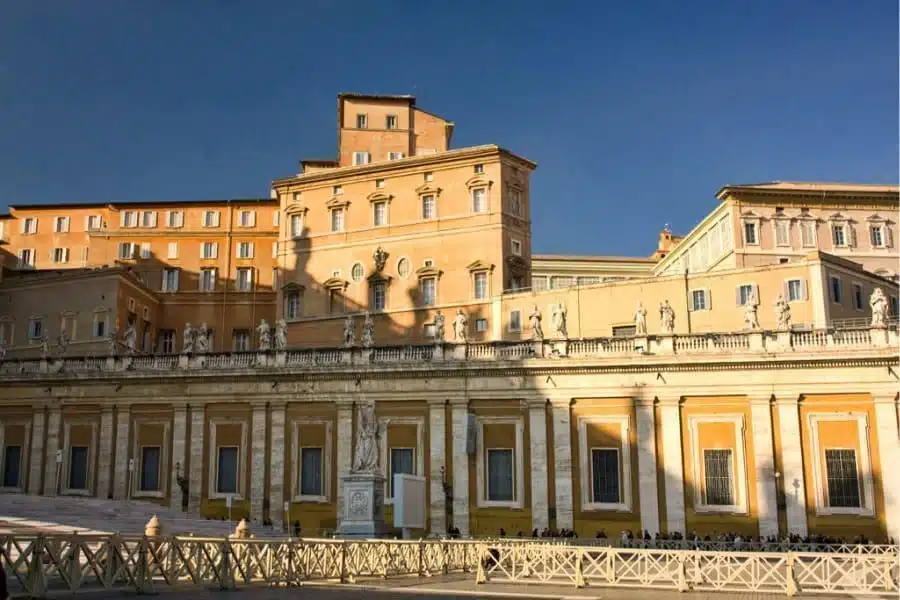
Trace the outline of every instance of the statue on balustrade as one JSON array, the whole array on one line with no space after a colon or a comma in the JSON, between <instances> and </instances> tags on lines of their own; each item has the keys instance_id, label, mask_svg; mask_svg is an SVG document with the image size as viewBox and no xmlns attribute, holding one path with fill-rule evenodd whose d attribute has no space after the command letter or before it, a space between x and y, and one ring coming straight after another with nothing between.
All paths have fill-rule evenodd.
<instances>
[{"instance_id":1,"label":"statue on balustrade","mask_svg":"<svg viewBox=\"0 0 900 600\"><path fill-rule=\"evenodd\" d=\"M256 328L259 335L259 350L263 351L267 351L271 350L271 329L266 320L262 319L259 326Z\"/></svg>"},{"instance_id":2,"label":"statue on balustrade","mask_svg":"<svg viewBox=\"0 0 900 600\"><path fill-rule=\"evenodd\" d=\"M364 348L371 348L374 344L374 323L369 312L367 310L365 313L361 337L361 342Z\"/></svg>"},{"instance_id":3,"label":"statue on balustrade","mask_svg":"<svg viewBox=\"0 0 900 600\"><path fill-rule=\"evenodd\" d=\"M754 294L751 292L746 302L745 307L744 319L746 324L749 329L754 330L759 329L758 312L758 308L759 304Z\"/></svg>"},{"instance_id":4,"label":"statue on balustrade","mask_svg":"<svg viewBox=\"0 0 900 600\"><path fill-rule=\"evenodd\" d=\"M871 328L877 328L882 329L886 328L889 314L889 306L886 298L881 288L875 288L870 297L870 305L872 313Z\"/></svg>"},{"instance_id":5,"label":"statue on balustrade","mask_svg":"<svg viewBox=\"0 0 900 600\"><path fill-rule=\"evenodd\" d=\"M57 344L59 351L60 356L64 356L68 349L70 341L70 337L66 329L63 327L61 330L57 340Z\"/></svg>"},{"instance_id":6,"label":"statue on balustrade","mask_svg":"<svg viewBox=\"0 0 900 600\"><path fill-rule=\"evenodd\" d=\"M5 359L7 355L8 345L6 341L4 340L0 340L0 360L5 360Z\"/></svg>"},{"instance_id":7,"label":"statue on balustrade","mask_svg":"<svg viewBox=\"0 0 900 600\"><path fill-rule=\"evenodd\" d=\"M195 348L196 338L196 333L189 321L185 325L183 335L183 343L182 354L189 354L193 352Z\"/></svg>"},{"instance_id":8,"label":"statue on balustrade","mask_svg":"<svg viewBox=\"0 0 900 600\"><path fill-rule=\"evenodd\" d=\"M115 326L110 331L107 339L108 349L108 356L113 357L117 357L119 348L119 323L117 318Z\"/></svg>"},{"instance_id":9,"label":"statue on balustrade","mask_svg":"<svg viewBox=\"0 0 900 600\"><path fill-rule=\"evenodd\" d=\"M40 351L42 359L46 359L50 357L50 345L49 340L46 334L43 334L40 340Z\"/></svg>"},{"instance_id":10,"label":"statue on balustrade","mask_svg":"<svg viewBox=\"0 0 900 600\"><path fill-rule=\"evenodd\" d=\"M276 321L275 338L275 349L280 351L286 349L287 343L287 329L286 322L283 318Z\"/></svg>"},{"instance_id":11,"label":"statue on balustrade","mask_svg":"<svg viewBox=\"0 0 900 600\"><path fill-rule=\"evenodd\" d=\"M205 322L202 322L195 336L195 351L199 354L203 354L209 351L209 330Z\"/></svg>"},{"instance_id":12,"label":"statue on balustrade","mask_svg":"<svg viewBox=\"0 0 900 600\"><path fill-rule=\"evenodd\" d=\"M349 347L355 345L355 326L352 315L348 315L345 320L344 329L343 334L344 346Z\"/></svg>"},{"instance_id":13,"label":"statue on balustrade","mask_svg":"<svg viewBox=\"0 0 900 600\"><path fill-rule=\"evenodd\" d=\"M779 294L776 299L775 305L776 329L780 331L785 331L790 329L791 319L790 306L782 294Z\"/></svg>"},{"instance_id":14,"label":"statue on balustrade","mask_svg":"<svg viewBox=\"0 0 900 600\"><path fill-rule=\"evenodd\" d=\"M635 332L636 335L641 336L647 335L647 325L646 318L647 312L640 301L634 314Z\"/></svg>"},{"instance_id":15,"label":"statue on balustrade","mask_svg":"<svg viewBox=\"0 0 900 600\"><path fill-rule=\"evenodd\" d=\"M567 306L563 303L558 303L553 307L552 322L557 338L568 339L567 324Z\"/></svg>"},{"instance_id":16,"label":"statue on balustrade","mask_svg":"<svg viewBox=\"0 0 900 600\"><path fill-rule=\"evenodd\" d=\"M462 309L458 309L453 322L455 341L459 343L467 343L467 333L468 319Z\"/></svg>"},{"instance_id":17,"label":"statue on balustrade","mask_svg":"<svg viewBox=\"0 0 900 600\"><path fill-rule=\"evenodd\" d=\"M375 407L374 400L360 406L358 416L358 432L354 457L351 472L356 473L379 473L378 456L379 442L384 433L387 422L379 423L375 415Z\"/></svg>"},{"instance_id":18,"label":"statue on balustrade","mask_svg":"<svg viewBox=\"0 0 900 600\"><path fill-rule=\"evenodd\" d=\"M668 300L665 300L660 306L659 312L660 310L661 328L663 333L670 334L674 333L675 321L675 313Z\"/></svg>"},{"instance_id":19,"label":"statue on balustrade","mask_svg":"<svg viewBox=\"0 0 900 600\"><path fill-rule=\"evenodd\" d=\"M123 342L125 346L127 355L132 356L136 353L137 349L136 330L134 323L130 322L126 328L123 337Z\"/></svg>"},{"instance_id":20,"label":"statue on balustrade","mask_svg":"<svg viewBox=\"0 0 900 600\"><path fill-rule=\"evenodd\" d=\"M542 313L535 304L529 318L531 333L531 338L534 340L543 340L542 319Z\"/></svg>"},{"instance_id":21,"label":"statue on balustrade","mask_svg":"<svg viewBox=\"0 0 900 600\"><path fill-rule=\"evenodd\" d=\"M445 318L440 309L438 309L434 318L433 327L434 325L434 336L435 342L443 342L445 337Z\"/></svg>"}]
</instances>

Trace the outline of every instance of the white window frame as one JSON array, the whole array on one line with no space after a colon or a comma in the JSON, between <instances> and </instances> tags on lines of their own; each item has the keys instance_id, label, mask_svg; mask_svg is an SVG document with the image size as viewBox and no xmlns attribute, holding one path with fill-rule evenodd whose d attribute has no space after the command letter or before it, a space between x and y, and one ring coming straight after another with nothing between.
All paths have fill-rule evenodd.
<instances>
[{"instance_id":1,"label":"white window frame","mask_svg":"<svg viewBox=\"0 0 900 600\"><path fill-rule=\"evenodd\" d=\"M251 267L237 267L235 273L235 290L239 292L252 292L254 288L254 269ZM244 273L248 274L248 279L242 282L241 277Z\"/></svg>"},{"instance_id":2,"label":"white window frame","mask_svg":"<svg viewBox=\"0 0 900 600\"><path fill-rule=\"evenodd\" d=\"M412 261L407 256L403 256L398 259L397 264L397 272L398 276L402 279L408 279L412 271ZM405 262L407 270L406 274L402 273L402 266Z\"/></svg>"},{"instance_id":3,"label":"white window frame","mask_svg":"<svg viewBox=\"0 0 900 600\"><path fill-rule=\"evenodd\" d=\"M140 216L140 228L155 228L157 225L157 215L156 211L141 211Z\"/></svg>"},{"instance_id":4,"label":"white window frame","mask_svg":"<svg viewBox=\"0 0 900 600\"><path fill-rule=\"evenodd\" d=\"M760 246L760 219L757 217L753 218L749 217L743 217L741 226L742 238L745 246ZM747 226L752 224L754 233L754 241L749 241L747 234Z\"/></svg>"},{"instance_id":5,"label":"white window frame","mask_svg":"<svg viewBox=\"0 0 900 600\"><path fill-rule=\"evenodd\" d=\"M352 165L357 166L369 164L371 161L371 154L366 151L354 151L352 157Z\"/></svg>"},{"instance_id":6,"label":"white window frame","mask_svg":"<svg viewBox=\"0 0 900 600\"><path fill-rule=\"evenodd\" d=\"M518 332L522 332L522 311L519 309L514 309L509 312L509 320L507 326L508 331L512 333ZM514 313L518 315L518 328L513 326L514 321L513 317Z\"/></svg>"},{"instance_id":7,"label":"white window frame","mask_svg":"<svg viewBox=\"0 0 900 600\"><path fill-rule=\"evenodd\" d=\"M356 121L356 129L368 129L368 117L366 113L357 113L355 123Z\"/></svg>"},{"instance_id":8,"label":"white window frame","mask_svg":"<svg viewBox=\"0 0 900 600\"><path fill-rule=\"evenodd\" d=\"M204 211L202 219L202 226L205 228L218 228L220 223L220 215L219 211L215 210L208 210Z\"/></svg>"},{"instance_id":9,"label":"white window frame","mask_svg":"<svg viewBox=\"0 0 900 600\"><path fill-rule=\"evenodd\" d=\"M690 298L690 312L705 312L711 310L711 293L709 288L694 288L689 290ZM702 293L703 301L703 308L698 308L695 302L694 294L699 292Z\"/></svg>"},{"instance_id":10,"label":"white window frame","mask_svg":"<svg viewBox=\"0 0 900 600\"><path fill-rule=\"evenodd\" d=\"M433 220L437 218L437 195L433 193L421 194L421 214L423 220ZM427 215L426 207L428 204L430 198L431 216Z\"/></svg>"},{"instance_id":11,"label":"white window frame","mask_svg":"<svg viewBox=\"0 0 900 600\"><path fill-rule=\"evenodd\" d=\"M135 260L139 254L140 248L139 244L131 242L119 242L117 255L119 260ZM127 252L123 252L123 249L127 249Z\"/></svg>"},{"instance_id":12,"label":"white window frame","mask_svg":"<svg viewBox=\"0 0 900 600\"><path fill-rule=\"evenodd\" d=\"M389 224L388 217L388 202L383 200L381 201L372 202L373 214L373 226L378 227L386 226ZM378 217L380 207L382 214L382 219L380 223Z\"/></svg>"},{"instance_id":13,"label":"white window frame","mask_svg":"<svg viewBox=\"0 0 900 600\"><path fill-rule=\"evenodd\" d=\"M218 242L202 242L200 256L201 260L213 260L218 258ZM207 248L211 249L207 252Z\"/></svg>"},{"instance_id":14,"label":"white window frame","mask_svg":"<svg viewBox=\"0 0 900 600\"><path fill-rule=\"evenodd\" d=\"M246 329L233 329L232 334L232 350L235 352L243 352L250 351L251 349L252 334L250 330Z\"/></svg>"},{"instance_id":15,"label":"white window frame","mask_svg":"<svg viewBox=\"0 0 900 600\"><path fill-rule=\"evenodd\" d=\"M828 296L830 301L834 304L843 305L843 282L841 278L837 276L831 275L828 279ZM838 284L838 295L834 293L835 289L834 284L836 281Z\"/></svg>"},{"instance_id":16,"label":"white window frame","mask_svg":"<svg viewBox=\"0 0 900 600\"><path fill-rule=\"evenodd\" d=\"M102 226L102 215L86 215L85 220L85 232L101 230Z\"/></svg>"},{"instance_id":17,"label":"white window frame","mask_svg":"<svg viewBox=\"0 0 900 600\"><path fill-rule=\"evenodd\" d=\"M67 216L55 216L54 219L54 233L68 233L70 229L70 218Z\"/></svg>"},{"instance_id":18,"label":"white window frame","mask_svg":"<svg viewBox=\"0 0 900 600\"><path fill-rule=\"evenodd\" d=\"M168 228L182 228L184 224L184 211L168 211L166 223Z\"/></svg>"},{"instance_id":19,"label":"white window frame","mask_svg":"<svg viewBox=\"0 0 900 600\"><path fill-rule=\"evenodd\" d=\"M291 421L292 435L291 470L291 502L320 503L329 503L331 496L331 470L333 439L333 424L332 420L323 418L302 418ZM304 447L323 447L317 444L304 446L300 433L302 425L325 426L325 444L323 449L322 490L322 496L300 495L301 473L300 449Z\"/></svg>"},{"instance_id":20,"label":"white window frame","mask_svg":"<svg viewBox=\"0 0 900 600\"><path fill-rule=\"evenodd\" d=\"M630 420L629 415L590 415L578 417L577 426L579 447L581 498L582 511L605 511L632 512L631 465ZM620 481L620 502L614 503L594 502L593 497L591 448L588 444L588 425L605 423L619 426L620 447L614 449L618 450L621 476Z\"/></svg>"},{"instance_id":21,"label":"white window frame","mask_svg":"<svg viewBox=\"0 0 900 600\"><path fill-rule=\"evenodd\" d=\"M475 319L475 331L479 333L484 333L489 331L489 323L487 317L479 317Z\"/></svg>"},{"instance_id":22,"label":"white window frame","mask_svg":"<svg viewBox=\"0 0 900 600\"><path fill-rule=\"evenodd\" d=\"M345 220L346 216L345 209L342 205L331 209L329 214L330 222L330 232L335 233L344 232L346 229L346 222ZM337 219L337 214L341 215L339 219Z\"/></svg>"},{"instance_id":23,"label":"white window frame","mask_svg":"<svg viewBox=\"0 0 900 600\"><path fill-rule=\"evenodd\" d=\"M61 495L76 496L94 496L94 482L96 470L95 460L97 456L97 432L98 426L97 422L78 419L76 420L64 420L63 459L60 476ZM91 430L91 437L88 447L86 482L86 489L74 489L70 488L71 436L72 427L83 427L88 425Z\"/></svg>"},{"instance_id":24,"label":"white window frame","mask_svg":"<svg viewBox=\"0 0 900 600\"><path fill-rule=\"evenodd\" d=\"M273 214L273 227L279 227L280 225L280 216L281 212L280 209L274 209Z\"/></svg>"},{"instance_id":25,"label":"white window frame","mask_svg":"<svg viewBox=\"0 0 900 600\"><path fill-rule=\"evenodd\" d=\"M784 280L784 289L783 298L789 303L804 302L808 300L808 292L805 279L801 278L792 278ZM800 297L796 299L791 299L790 286L791 282L798 282L799 286L799 291Z\"/></svg>"},{"instance_id":26,"label":"white window frame","mask_svg":"<svg viewBox=\"0 0 900 600\"><path fill-rule=\"evenodd\" d=\"M487 186L478 186L472 188L470 192L471 204L471 211L476 214L487 213L489 212L488 192ZM480 194L481 205L482 203L481 210L478 210L478 199Z\"/></svg>"},{"instance_id":27,"label":"white window frame","mask_svg":"<svg viewBox=\"0 0 900 600\"><path fill-rule=\"evenodd\" d=\"M758 287L754 282L750 282L739 283L736 287L736 303L738 307L742 307L746 306L746 301L741 298L740 290L745 287L750 287L752 295L757 302L757 303L761 304L760 296Z\"/></svg>"},{"instance_id":28,"label":"white window frame","mask_svg":"<svg viewBox=\"0 0 900 600\"><path fill-rule=\"evenodd\" d=\"M239 227L248 228L255 227L256 223L256 214L254 210L242 210L239 214Z\"/></svg>"},{"instance_id":29,"label":"white window frame","mask_svg":"<svg viewBox=\"0 0 900 600\"><path fill-rule=\"evenodd\" d=\"M21 235L33 235L37 234L38 228L38 217L27 217L22 220L20 231Z\"/></svg>"},{"instance_id":30,"label":"white window frame","mask_svg":"<svg viewBox=\"0 0 900 600\"><path fill-rule=\"evenodd\" d=\"M491 295L490 286L490 275L488 270L478 270L472 272L472 299L481 301L490 299ZM479 296L478 285L478 279L483 277L484 283L484 291L483 295Z\"/></svg>"},{"instance_id":31,"label":"white window frame","mask_svg":"<svg viewBox=\"0 0 900 600\"><path fill-rule=\"evenodd\" d=\"M217 277L217 269L210 267L209 268L200 268L199 287L199 291L205 293L210 293L216 291ZM209 286L205 285L205 272L211 272L212 276L212 280Z\"/></svg>"},{"instance_id":32,"label":"white window frame","mask_svg":"<svg viewBox=\"0 0 900 600\"><path fill-rule=\"evenodd\" d=\"M295 321L301 318L303 313L303 291L299 289L289 289L284 292L284 313L286 321ZM295 293L298 299L297 308L297 314L291 316L289 309L290 303L290 299Z\"/></svg>"},{"instance_id":33,"label":"white window frame","mask_svg":"<svg viewBox=\"0 0 900 600\"><path fill-rule=\"evenodd\" d=\"M813 460L812 465L815 501L815 512L817 516L830 515L843 515L874 516L874 485L868 436L869 428L867 413L854 411L841 413L809 413L807 416ZM819 423L833 421L856 421L859 447L857 451L858 468L857 477L859 482L861 507L832 507L827 505L827 475L823 464L825 447L821 445L819 438Z\"/></svg>"},{"instance_id":34,"label":"white window frame","mask_svg":"<svg viewBox=\"0 0 900 600\"><path fill-rule=\"evenodd\" d=\"M236 259L250 259L254 258L255 250L253 242L242 241L244 242L238 242L236 249Z\"/></svg>"},{"instance_id":35,"label":"white window frame","mask_svg":"<svg viewBox=\"0 0 900 600\"><path fill-rule=\"evenodd\" d=\"M771 218L772 223L773 241L775 247L791 247L791 219L782 215ZM783 226L785 229L785 234L786 240L779 244L778 233L779 226Z\"/></svg>"},{"instance_id":36,"label":"white window frame","mask_svg":"<svg viewBox=\"0 0 900 600\"><path fill-rule=\"evenodd\" d=\"M800 233L800 239L801 247L806 248L814 248L818 246L817 234L818 236L817 228L818 222L816 218L808 215L799 216L798 218ZM812 238L810 243L806 243L804 240L804 228L808 226Z\"/></svg>"},{"instance_id":37,"label":"white window frame","mask_svg":"<svg viewBox=\"0 0 900 600\"><path fill-rule=\"evenodd\" d=\"M715 415L692 415L688 417L688 424L690 440L694 502L695 511L709 513L748 514L748 502L746 454L745 425L743 414L717 414ZM733 474L734 487L733 492L736 504L731 505L710 505L705 503L705 498L703 493L704 475L703 451L707 449L728 449L732 451L735 468ZM734 430L735 447L730 448L700 447L699 429L701 424L719 424L721 423L733 424Z\"/></svg>"},{"instance_id":38,"label":"white window frame","mask_svg":"<svg viewBox=\"0 0 900 600\"><path fill-rule=\"evenodd\" d=\"M511 239L511 253L516 256L522 256L522 242L517 239Z\"/></svg>"},{"instance_id":39,"label":"white window frame","mask_svg":"<svg viewBox=\"0 0 900 600\"><path fill-rule=\"evenodd\" d=\"M835 248L850 248L848 228L846 221L840 220L842 221L833 221L831 224L832 240L832 246ZM840 231L841 243L837 243L838 232Z\"/></svg>"},{"instance_id":40,"label":"white window frame","mask_svg":"<svg viewBox=\"0 0 900 600\"><path fill-rule=\"evenodd\" d=\"M425 277L421 277L417 286L420 292L421 306L427 307L430 306L436 306L438 303L438 297L439 293L438 288L438 277L434 276L427 276ZM427 280L433 281L433 287L434 289L432 302L428 303L425 303L424 285Z\"/></svg>"},{"instance_id":41,"label":"white window frame","mask_svg":"<svg viewBox=\"0 0 900 600\"><path fill-rule=\"evenodd\" d=\"M510 417L476 416L476 443L477 453L476 476L476 508L501 507L519 509L524 508L525 491L524 442L524 418L520 416ZM492 424L515 426L515 445L513 449L513 483L514 497L513 501L491 501L487 499L487 468L486 464L487 450L484 445L484 426ZM493 449L503 450L508 448L498 447Z\"/></svg>"},{"instance_id":42,"label":"white window frame","mask_svg":"<svg viewBox=\"0 0 900 600\"><path fill-rule=\"evenodd\" d=\"M397 130L399 121L397 114L388 114L385 118L385 129L390 130Z\"/></svg>"},{"instance_id":43,"label":"white window frame","mask_svg":"<svg viewBox=\"0 0 900 600\"><path fill-rule=\"evenodd\" d=\"M388 155L388 160L399 160L405 158L405 153L401 152L389 152Z\"/></svg>"},{"instance_id":44,"label":"white window frame","mask_svg":"<svg viewBox=\"0 0 900 600\"><path fill-rule=\"evenodd\" d=\"M140 255L142 259L147 259L151 258L152 254L151 246L150 242L142 242L140 246Z\"/></svg>"},{"instance_id":45,"label":"white window frame","mask_svg":"<svg viewBox=\"0 0 900 600\"><path fill-rule=\"evenodd\" d=\"M370 282L370 286L371 304L373 312L383 312L387 310L388 290L387 280L379 279L374 281ZM383 304L380 308L377 301L378 299L378 290L380 287L383 291Z\"/></svg>"},{"instance_id":46,"label":"white window frame","mask_svg":"<svg viewBox=\"0 0 900 600\"><path fill-rule=\"evenodd\" d=\"M224 500L230 496L236 501L243 501L246 491L246 470L244 466L247 465L248 431L247 421L239 417L213 417L208 420L209 438L207 472L208 487L206 496L211 500ZM238 447L236 471L237 475L236 494L222 493L218 492L218 470L219 446L217 442L217 430L219 426L229 426L232 425L241 425L241 439ZM233 443L221 447L234 447Z\"/></svg>"},{"instance_id":47,"label":"white window frame","mask_svg":"<svg viewBox=\"0 0 900 600\"><path fill-rule=\"evenodd\" d=\"M413 416L378 417L379 426L384 428L385 434L381 437L379 446L380 460L380 465L388 465L389 452L388 439L389 435L388 426L393 425L414 425L416 429L416 445L414 449L414 462L416 471L414 475L425 476L424 451L424 425L425 421L424 417ZM393 499L390 495L390 483L386 477L384 492L384 501L387 506L393 504ZM386 473L390 478L390 470ZM396 446L400 448L409 446Z\"/></svg>"},{"instance_id":48,"label":"white window frame","mask_svg":"<svg viewBox=\"0 0 900 600\"><path fill-rule=\"evenodd\" d=\"M61 247L54 247L51 252L51 259L54 264L67 264L69 261L69 248ZM57 253L61 254L57 260Z\"/></svg>"},{"instance_id":49,"label":"white window frame","mask_svg":"<svg viewBox=\"0 0 900 600\"><path fill-rule=\"evenodd\" d=\"M167 259L178 259L178 241L168 242L167 247Z\"/></svg>"},{"instance_id":50,"label":"white window frame","mask_svg":"<svg viewBox=\"0 0 900 600\"><path fill-rule=\"evenodd\" d=\"M162 274L161 291L171 293L177 292L179 287L180 273L179 274L180 269L176 268L163 268ZM168 277L169 273L174 273L174 285L170 287L168 281Z\"/></svg>"},{"instance_id":51,"label":"white window frame","mask_svg":"<svg viewBox=\"0 0 900 600\"><path fill-rule=\"evenodd\" d=\"M289 227L290 229L290 238L295 239L302 237L304 225L304 215L301 213L294 213L290 215Z\"/></svg>"}]
</instances>

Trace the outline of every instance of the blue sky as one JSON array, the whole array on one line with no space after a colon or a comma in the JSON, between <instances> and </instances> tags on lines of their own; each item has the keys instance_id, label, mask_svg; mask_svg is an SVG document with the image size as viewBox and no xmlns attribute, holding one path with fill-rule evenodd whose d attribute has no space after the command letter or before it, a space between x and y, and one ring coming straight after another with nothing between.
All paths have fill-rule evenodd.
<instances>
[{"instance_id":1,"label":"blue sky","mask_svg":"<svg viewBox=\"0 0 900 600\"><path fill-rule=\"evenodd\" d=\"M685 233L716 205L715 193L723 184L779 180L822 180L882 183L898 181L898 15L895 1L791 0L535 2L401 1L90 0L81 2L0 0L0 211L9 204L266 196L272 179L295 173L298 159L334 155L337 92L413 93L420 106L455 121L454 147L494 142L539 163L532 186L534 252L650 255L664 222Z\"/></svg>"}]
</instances>

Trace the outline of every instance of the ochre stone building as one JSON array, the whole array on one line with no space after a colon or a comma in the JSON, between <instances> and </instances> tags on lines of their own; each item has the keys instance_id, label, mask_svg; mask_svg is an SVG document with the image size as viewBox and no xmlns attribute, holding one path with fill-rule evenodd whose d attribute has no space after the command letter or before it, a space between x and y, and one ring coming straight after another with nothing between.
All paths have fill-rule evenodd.
<instances>
[{"instance_id":1,"label":"ochre stone building","mask_svg":"<svg viewBox=\"0 0 900 600\"><path fill-rule=\"evenodd\" d=\"M14 206L0 221L0 348L0 492L144 499L214 518L229 514L277 524L298 522L307 534L335 530L342 498L339 480L350 469L358 405L372 401L387 426L380 453L385 474L414 473L427 477L427 532L444 533L451 524L467 535L571 527L584 536L621 531L823 535L883 540L900 534L900 482L885 467L898 462L896 225L898 186L780 183L723 187L717 208L684 237L665 229L645 257L532 256L530 176L536 164L495 145L450 149L453 123L418 108L413 97L342 94L338 99L337 158L301 161L301 173L274 181L268 200ZM285 319L288 347L258 352L257 324ZM181 353L185 322L212 330L209 353ZM374 320L374 346L360 346L360 315L367 310ZM134 349L122 345L121 334L130 323L138 334ZM356 344L342 344L349 315ZM671 327L661 318L664 304L674 312ZM435 321L438 311L446 318L443 340ZM62 330L70 342L56 345Z\"/></svg>"}]
</instances>

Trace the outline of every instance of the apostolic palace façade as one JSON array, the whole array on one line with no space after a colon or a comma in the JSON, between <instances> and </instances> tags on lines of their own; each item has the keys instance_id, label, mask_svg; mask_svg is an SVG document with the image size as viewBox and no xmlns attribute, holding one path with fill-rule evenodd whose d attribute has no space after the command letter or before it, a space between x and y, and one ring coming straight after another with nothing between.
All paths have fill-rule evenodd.
<instances>
[{"instance_id":1,"label":"apostolic palace fa\u00e7ade","mask_svg":"<svg viewBox=\"0 0 900 600\"><path fill-rule=\"evenodd\" d=\"M277 525L298 522L305 533L335 530L342 497L338 479L350 469L357 405L374 400L378 418L388 422L378 461L387 473L413 473L427 477L427 533L444 534L451 525L465 535L566 528L590 537L597 531L734 532L747 536L821 535L879 541L900 537L900 477L889 475L888 464L900 464L898 441L897 222L898 186L784 182L723 186L717 207L684 237L664 229L650 257L532 255L529 178L536 164L495 145L450 149L453 123L419 108L412 97L341 94L338 98L338 157L302 161L299 174L273 181L270 198L199 202L89 203L34 206L14 204L0 222L0 492L144 499L216 519L228 514ZM391 522L391 483L384 490Z\"/></svg>"}]
</instances>

